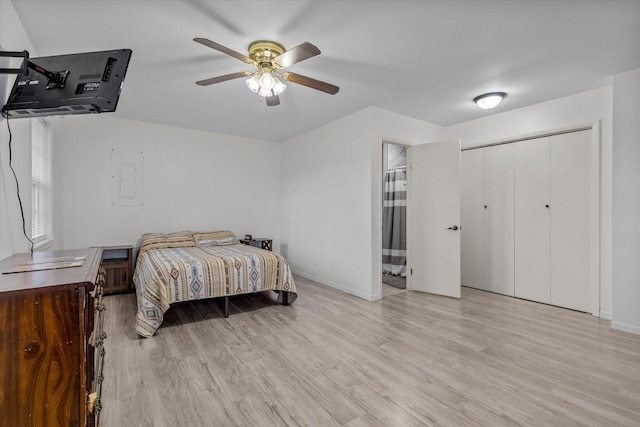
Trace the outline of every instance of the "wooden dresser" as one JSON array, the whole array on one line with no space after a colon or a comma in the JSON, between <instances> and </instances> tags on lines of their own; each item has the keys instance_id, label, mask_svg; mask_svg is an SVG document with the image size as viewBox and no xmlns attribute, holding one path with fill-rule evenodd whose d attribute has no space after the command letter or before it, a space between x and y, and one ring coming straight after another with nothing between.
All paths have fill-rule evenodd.
<instances>
[{"instance_id":1,"label":"wooden dresser","mask_svg":"<svg viewBox=\"0 0 640 427\"><path fill-rule=\"evenodd\" d=\"M100 265L102 257L100 247L80 250L40 252L32 254L16 254L0 262L0 273L15 270L25 265L41 267L44 262L59 263L85 259L82 266L13 273L0 275L0 427L29 426L94 426L99 424L100 398L105 351L104 346L103 316L105 307L102 301L104 271Z\"/></svg>"}]
</instances>

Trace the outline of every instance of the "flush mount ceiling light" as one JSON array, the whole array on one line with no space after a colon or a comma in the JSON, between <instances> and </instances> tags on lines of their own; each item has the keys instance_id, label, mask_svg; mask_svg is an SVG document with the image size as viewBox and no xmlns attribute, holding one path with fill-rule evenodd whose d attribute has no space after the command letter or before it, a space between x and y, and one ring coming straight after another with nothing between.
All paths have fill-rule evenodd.
<instances>
[{"instance_id":1,"label":"flush mount ceiling light","mask_svg":"<svg viewBox=\"0 0 640 427\"><path fill-rule=\"evenodd\" d=\"M473 100L480 108L485 109L491 109L496 107L503 99L507 94L504 92L492 92L490 93L486 93L478 96Z\"/></svg>"}]
</instances>

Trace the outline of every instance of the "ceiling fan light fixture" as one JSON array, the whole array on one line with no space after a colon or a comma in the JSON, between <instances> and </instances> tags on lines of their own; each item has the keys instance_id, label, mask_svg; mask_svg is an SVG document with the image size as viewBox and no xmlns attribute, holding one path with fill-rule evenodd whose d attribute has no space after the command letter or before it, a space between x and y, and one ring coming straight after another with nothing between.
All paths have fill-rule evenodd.
<instances>
[{"instance_id":1,"label":"ceiling fan light fixture","mask_svg":"<svg viewBox=\"0 0 640 427\"><path fill-rule=\"evenodd\" d=\"M267 89L261 86L257 93L261 96L264 97L269 97L274 95L272 90L271 89Z\"/></svg>"},{"instance_id":2,"label":"ceiling fan light fixture","mask_svg":"<svg viewBox=\"0 0 640 427\"><path fill-rule=\"evenodd\" d=\"M260 77L260 86L265 89L269 90L273 89L275 83L274 78L271 74L270 72L264 72Z\"/></svg>"},{"instance_id":3,"label":"ceiling fan light fixture","mask_svg":"<svg viewBox=\"0 0 640 427\"><path fill-rule=\"evenodd\" d=\"M273 88L273 92L276 96L280 94L286 89L286 85L281 82L277 77L274 77L274 81L275 81Z\"/></svg>"},{"instance_id":4,"label":"ceiling fan light fixture","mask_svg":"<svg viewBox=\"0 0 640 427\"><path fill-rule=\"evenodd\" d=\"M258 92L260 88L260 76L256 74L246 80L246 83L250 90L255 93L259 93Z\"/></svg>"},{"instance_id":5,"label":"ceiling fan light fixture","mask_svg":"<svg viewBox=\"0 0 640 427\"><path fill-rule=\"evenodd\" d=\"M245 81L251 91L263 97L276 96L280 94L286 89L286 85L281 82L278 78L273 75L271 71L265 71L260 74L256 74Z\"/></svg>"},{"instance_id":6,"label":"ceiling fan light fixture","mask_svg":"<svg viewBox=\"0 0 640 427\"><path fill-rule=\"evenodd\" d=\"M320 54L320 50L311 43L305 42L288 50L278 43L267 41L257 41L250 44L248 56L205 38L197 37L193 41L237 59L248 65L255 67L255 72L242 71L202 80L195 82L200 86L205 86L226 81L246 77L245 82L248 88L262 97L266 98L268 106L275 106L280 104L278 95L282 93L287 87L278 77L288 81L333 95L339 91L339 87L331 84L308 77L290 72L281 72L285 68Z\"/></svg>"},{"instance_id":7,"label":"ceiling fan light fixture","mask_svg":"<svg viewBox=\"0 0 640 427\"><path fill-rule=\"evenodd\" d=\"M473 100L480 108L488 110L494 108L501 103L501 101L508 95L504 92L489 92L491 93L486 93L478 96Z\"/></svg>"}]
</instances>

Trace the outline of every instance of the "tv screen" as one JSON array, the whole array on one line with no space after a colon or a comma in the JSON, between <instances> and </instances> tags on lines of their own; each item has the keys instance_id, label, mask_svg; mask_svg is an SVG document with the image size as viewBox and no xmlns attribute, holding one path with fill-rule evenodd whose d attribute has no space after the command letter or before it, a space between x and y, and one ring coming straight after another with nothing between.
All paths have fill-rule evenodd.
<instances>
[{"instance_id":1,"label":"tv screen","mask_svg":"<svg viewBox=\"0 0 640 427\"><path fill-rule=\"evenodd\" d=\"M55 74L58 79L54 79L34 70L29 70L29 74L18 74L2 111L2 116L13 118L76 114L114 112L116 108L124 79L132 52L129 48L115 50L43 57L28 59L37 68Z\"/></svg>"}]
</instances>

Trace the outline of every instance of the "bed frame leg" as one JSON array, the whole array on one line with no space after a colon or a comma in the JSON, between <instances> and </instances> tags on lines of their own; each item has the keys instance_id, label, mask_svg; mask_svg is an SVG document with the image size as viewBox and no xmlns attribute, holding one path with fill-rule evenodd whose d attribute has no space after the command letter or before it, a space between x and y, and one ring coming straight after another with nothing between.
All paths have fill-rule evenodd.
<instances>
[{"instance_id":1,"label":"bed frame leg","mask_svg":"<svg viewBox=\"0 0 640 427\"><path fill-rule=\"evenodd\" d=\"M224 317L227 318L229 317L229 296L224 296Z\"/></svg>"},{"instance_id":2,"label":"bed frame leg","mask_svg":"<svg viewBox=\"0 0 640 427\"><path fill-rule=\"evenodd\" d=\"M289 292L287 291L282 291L283 293L283 298L282 302L283 306L285 306L289 305L288 300Z\"/></svg>"}]
</instances>

